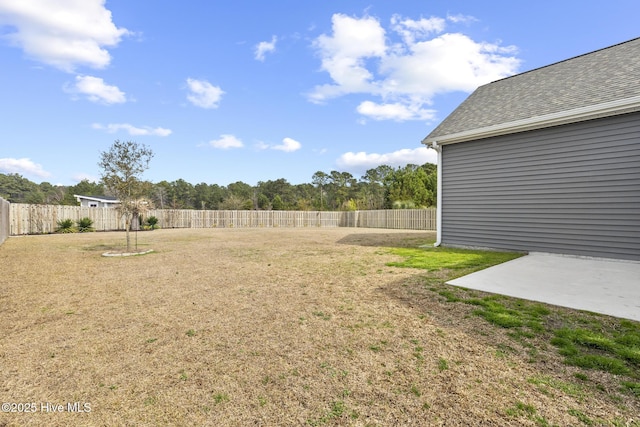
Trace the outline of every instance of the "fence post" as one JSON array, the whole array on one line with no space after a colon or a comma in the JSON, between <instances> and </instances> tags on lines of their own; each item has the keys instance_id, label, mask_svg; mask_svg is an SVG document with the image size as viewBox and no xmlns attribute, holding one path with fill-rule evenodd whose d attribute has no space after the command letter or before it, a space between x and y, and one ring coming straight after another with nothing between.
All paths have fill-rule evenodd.
<instances>
[{"instance_id":1,"label":"fence post","mask_svg":"<svg viewBox=\"0 0 640 427\"><path fill-rule=\"evenodd\" d=\"M4 199L0 198L0 246L10 234L10 203Z\"/></svg>"}]
</instances>

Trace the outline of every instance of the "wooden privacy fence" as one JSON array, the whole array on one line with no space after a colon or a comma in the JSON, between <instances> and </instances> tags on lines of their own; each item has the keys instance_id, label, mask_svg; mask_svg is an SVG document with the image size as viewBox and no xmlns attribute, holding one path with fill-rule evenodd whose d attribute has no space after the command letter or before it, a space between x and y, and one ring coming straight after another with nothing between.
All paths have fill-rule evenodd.
<instances>
[{"instance_id":1,"label":"wooden privacy fence","mask_svg":"<svg viewBox=\"0 0 640 427\"><path fill-rule=\"evenodd\" d=\"M10 206L10 234L13 235L52 233L56 230L58 221L70 219L74 222L86 217L90 218L93 222L94 229L98 231L125 230L125 224L118 212L112 208L95 208L74 206L54 205L16 204L12 203Z\"/></svg>"},{"instance_id":2,"label":"wooden privacy fence","mask_svg":"<svg viewBox=\"0 0 640 427\"><path fill-rule=\"evenodd\" d=\"M305 211L264 211L242 210L179 210L166 209L149 211L148 216L154 216L158 218L158 225L162 228L207 228L218 227L225 228L236 227L241 228L264 227L336 227L343 226L343 212Z\"/></svg>"},{"instance_id":3,"label":"wooden privacy fence","mask_svg":"<svg viewBox=\"0 0 640 427\"><path fill-rule=\"evenodd\" d=\"M265 211L243 210L203 210L153 209L146 212L145 217L154 216L158 219L158 225L162 228L226 228L235 227L239 228L262 227L349 227L435 230L436 222L435 209L385 210L365 211ZM72 206L50 205L10 204L10 235L51 233L55 231L58 221L69 219L76 221L87 216L92 220L94 229L99 231L124 230L125 224L118 212L112 208L95 208Z\"/></svg>"},{"instance_id":4,"label":"wooden privacy fence","mask_svg":"<svg viewBox=\"0 0 640 427\"><path fill-rule=\"evenodd\" d=\"M0 246L10 234L10 206L9 202L1 198L0 199Z\"/></svg>"}]
</instances>

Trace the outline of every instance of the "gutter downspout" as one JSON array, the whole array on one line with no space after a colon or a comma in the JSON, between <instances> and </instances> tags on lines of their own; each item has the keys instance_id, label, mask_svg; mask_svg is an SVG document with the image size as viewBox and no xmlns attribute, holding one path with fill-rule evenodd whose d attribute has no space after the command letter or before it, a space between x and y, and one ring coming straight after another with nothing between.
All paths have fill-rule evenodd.
<instances>
[{"instance_id":1,"label":"gutter downspout","mask_svg":"<svg viewBox=\"0 0 640 427\"><path fill-rule=\"evenodd\" d=\"M437 195L436 218L436 234L437 232L436 242L434 243L434 247L437 247L441 245L442 231L442 147L437 141L433 141L430 148L432 148L437 151Z\"/></svg>"}]
</instances>

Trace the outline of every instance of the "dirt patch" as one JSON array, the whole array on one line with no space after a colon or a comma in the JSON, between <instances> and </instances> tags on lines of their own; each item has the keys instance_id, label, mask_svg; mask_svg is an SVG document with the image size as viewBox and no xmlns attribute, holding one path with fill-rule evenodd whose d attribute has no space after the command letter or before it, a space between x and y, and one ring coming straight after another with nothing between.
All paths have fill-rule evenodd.
<instances>
[{"instance_id":1,"label":"dirt patch","mask_svg":"<svg viewBox=\"0 0 640 427\"><path fill-rule=\"evenodd\" d=\"M425 289L425 278L420 270L389 267L384 264L398 258L384 251L387 246L418 246L434 240L434 233L363 229L251 229L157 230L143 235L138 243L155 251L143 257L101 258L104 247L117 247L124 233L16 237L6 241L0 249L0 389L3 402L36 403L36 413L1 413L0 425L449 425L580 425L582 416L596 424L629 423L640 411L637 400L624 400L609 392L569 386L573 372L555 359L533 364L520 351L505 351L506 335L459 306L443 303L438 295Z\"/></svg>"},{"instance_id":2,"label":"dirt patch","mask_svg":"<svg viewBox=\"0 0 640 427\"><path fill-rule=\"evenodd\" d=\"M107 257L123 257L136 256L145 255L153 252L153 249L141 250L140 251L128 250L111 250L102 254L102 256Z\"/></svg>"}]
</instances>

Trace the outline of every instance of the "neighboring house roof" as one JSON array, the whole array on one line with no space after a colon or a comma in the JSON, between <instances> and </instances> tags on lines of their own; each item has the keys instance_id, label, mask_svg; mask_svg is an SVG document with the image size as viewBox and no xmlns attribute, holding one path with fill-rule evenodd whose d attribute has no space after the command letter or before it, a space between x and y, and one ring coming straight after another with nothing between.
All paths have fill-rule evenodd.
<instances>
[{"instance_id":1,"label":"neighboring house roof","mask_svg":"<svg viewBox=\"0 0 640 427\"><path fill-rule=\"evenodd\" d=\"M74 193L74 197L75 197L79 203L81 199L82 199L100 202L105 203L110 203L115 204L120 202L116 197L108 196L93 196L75 195Z\"/></svg>"},{"instance_id":2,"label":"neighboring house roof","mask_svg":"<svg viewBox=\"0 0 640 427\"><path fill-rule=\"evenodd\" d=\"M459 142L551 126L636 111L640 111L640 37L626 42L493 82L479 87L455 110L422 141L426 144L434 142L443 143Z\"/></svg>"}]
</instances>

